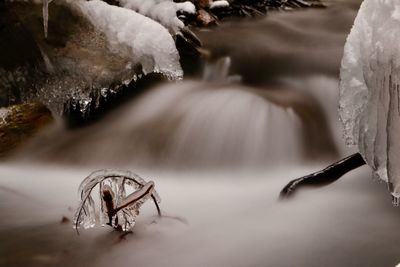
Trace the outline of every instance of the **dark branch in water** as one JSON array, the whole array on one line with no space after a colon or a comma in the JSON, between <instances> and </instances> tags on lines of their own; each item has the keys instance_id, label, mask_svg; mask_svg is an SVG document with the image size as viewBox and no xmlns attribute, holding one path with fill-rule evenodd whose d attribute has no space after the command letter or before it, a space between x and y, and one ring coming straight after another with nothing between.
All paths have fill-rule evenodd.
<instances>
[{"instance_id":1,"label":"dark branch in water","mask_svg":"<svg viewBox=\"0 0 400 267\"><path fill-rule=\"evenodd\" d=\"M337 180L345 174L350 171L366 164L360 153L356 153L328 166L325 169L297 179L295 179L290 182L284 187L280 193L280 198L285 199L293 196L298 189L302 187L320 187L331 184Z\"/></svg>"}]
</instances>

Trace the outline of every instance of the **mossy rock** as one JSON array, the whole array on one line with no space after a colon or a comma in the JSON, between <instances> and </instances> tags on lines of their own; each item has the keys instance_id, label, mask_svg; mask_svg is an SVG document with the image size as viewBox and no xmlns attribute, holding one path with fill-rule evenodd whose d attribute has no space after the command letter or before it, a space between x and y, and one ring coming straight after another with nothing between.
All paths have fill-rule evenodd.
<instances>
[{"instance_id":1,"label":"mossy rock","mask_svg":"<svg viewBox=\"0 0 400 267\"><path fill-rule=\"evenodd\" d=\"M15 105L0 110L0 157L3 157L7 155L19 145L31 137L42 128L53 121L52 115L49 109L44 105L40 103L27 103L25 104Z\"/></svg>"}]
</instances>

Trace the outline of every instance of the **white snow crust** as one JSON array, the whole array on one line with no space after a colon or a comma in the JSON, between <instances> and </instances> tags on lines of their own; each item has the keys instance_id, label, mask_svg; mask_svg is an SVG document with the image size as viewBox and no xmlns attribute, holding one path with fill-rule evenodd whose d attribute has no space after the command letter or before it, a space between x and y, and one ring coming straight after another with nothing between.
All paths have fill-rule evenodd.
<instances>
[{"instance_id":1,"label":"white snow crust","mask_svg":"<svg viewBox=\"0 0 400 267\"><path fill-rule=\"evenodd\" d=\"M94 0L90 1L75 1L71 2L78 7L85 17L89 19L96 29L106 35L111 48L118 54L125 54L132 59L133 65L140 63L145 74L152 72L159 72L164 74L171 79L180 79L183 74L179 61L179 55L172 37L166 29L158 23L132 10L125 8L109 5L101 0Z\"/></svg>"},{"instance_id":2,"label":"white snow crust","mask_svg":"<svg viewBox=\"0 0 400 267\"><path fill-rule=\"evenodd\" d=\"M398 204L398 199L400 195L400 144L399 140L400 126L400 49L399 45L400 39L400 2L393 0L365 0L362 4L346 43L342 60L341 75L339 113L344 126L346 140L348 144L358 145L359 151L378 177L388 182L389 188L394 198L394 204Z\"/></svg>"},{"instance_id":3,"label":"white snow crust","mask_svg":"<svg viewBox=\"0 0 400 267\"><path fill-rule=\"evenodd\" d=\"M89 20L98 31L106 35L112 51L120 55L124 55L132 60L131 66L126 66L129 68L138 64L142 65L144 73L157 72L165 74L168 78L175 79L181 79L183 74L179 61L179 54L175 46L174 40L165 27L169 29L173 29L177 31L185 25L176 16L177 10L184 10L191 13L196 12L193 3L187 2L177 4L171 1L165 0L150 0L146 1L136 0L120 0L121 7L110 5L103 1L99 0L62 0L72 8L80 11L83 16ZM42 0L43 10L43 16L44 36L48 36L49 4L54 0ZM136 9L138 13L130 9Z\"/></svg>"},{"instance_id":4,"label":"white snow crust","mask_svg":"<svg viewBox=\"0 0 400 267\"><path fill-rule=\"evenodd\" d=\"M182 11L193 14L197 11L193 3L187 1L183 3L175 3L170 0L120 0L120 5L125 8L131 9L158 22L168 29L172 34L175 34L186 25L177 17L177 11L181 10Z\"/></svg>"},{"instance_id":5,"label":"white snow crust","mask_svg":"<svg viewBox=\"0 0 400 267\"><path fill-rule=\"evenodd\" d=\"M213 1L210 6L210 9L218 8L222 8L227 7L229 6L229 2L225 0L220 0L216 1Z\"/></svg>"}]
</instances>

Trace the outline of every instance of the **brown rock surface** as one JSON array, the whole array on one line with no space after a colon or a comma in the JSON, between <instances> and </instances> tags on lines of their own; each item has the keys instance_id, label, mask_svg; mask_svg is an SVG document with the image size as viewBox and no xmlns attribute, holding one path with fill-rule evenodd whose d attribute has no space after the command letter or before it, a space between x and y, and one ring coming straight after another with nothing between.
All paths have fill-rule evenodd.
<instances>
[{"instance_id":1,"label":"brown rock surface","mask_svg":"<svg viewBox=\"0 0 400 267\"><path fill-rule=\"evenodd\" d=\"M35 134L39 130L54 120L49 109L41 103L27 103L25 104L17 105L4 109L0 109L0 158L5 156L23 142Z\"/></svg>"}]
</instances>

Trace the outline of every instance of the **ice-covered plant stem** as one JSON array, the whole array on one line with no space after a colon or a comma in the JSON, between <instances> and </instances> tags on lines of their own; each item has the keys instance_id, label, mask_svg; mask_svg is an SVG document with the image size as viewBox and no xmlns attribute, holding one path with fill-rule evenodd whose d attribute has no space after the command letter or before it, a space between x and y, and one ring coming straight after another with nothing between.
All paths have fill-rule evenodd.
<instances>
[{"instance_id":1,"label":"ice-covered plant stem","mask_svg":"<svg viewBox=\"0 0 400 267\"><path fill-rule=\"evenodd\" d=\"M142 188L132 193L122 200L119 206L115 207L113 198L112 193L109 187L103 189L102 194L102 198L105 203L106 211L109 220L108 225L113 226L112 220L115 215L122 209L134 204L149 195L153 198L152 194L154 190L154 182L150 181L145 184ZM161 212L157 202L153 199L155 201L157 210L159 216L161 216ZM114 223L117 224L117 229L119 229L118 223ZM118 219L118 217L115 218Z\"/></svg>"},{"instance_id":2,"label":"ice-covered plant stem","mask_svg":"<svg viewBox=\"0 0 400 267\"><path fill-rule=\"evenodd\" d=\"M137 175L129 171L119 170L99 170L94 172L84 179L79 187L78 191L81 201L74 218L74 228L78 231L79 227L90 228L95 226L98 219L102 226L108 225L117 230L121 230L126 232L131 231L135 224L136 218L139 214L139 210L146 200L151 198L156 206L158 216L161 216L161 211L159 206L160 200L155 188L155 184L151 181L147 182ZM97 185L99 188L99 198L100 204L98 216L96 215L95 202L93 198L93 190ZM131 190L133 193L127 194L127 190Z\"/></svg>"}]
</instances>

